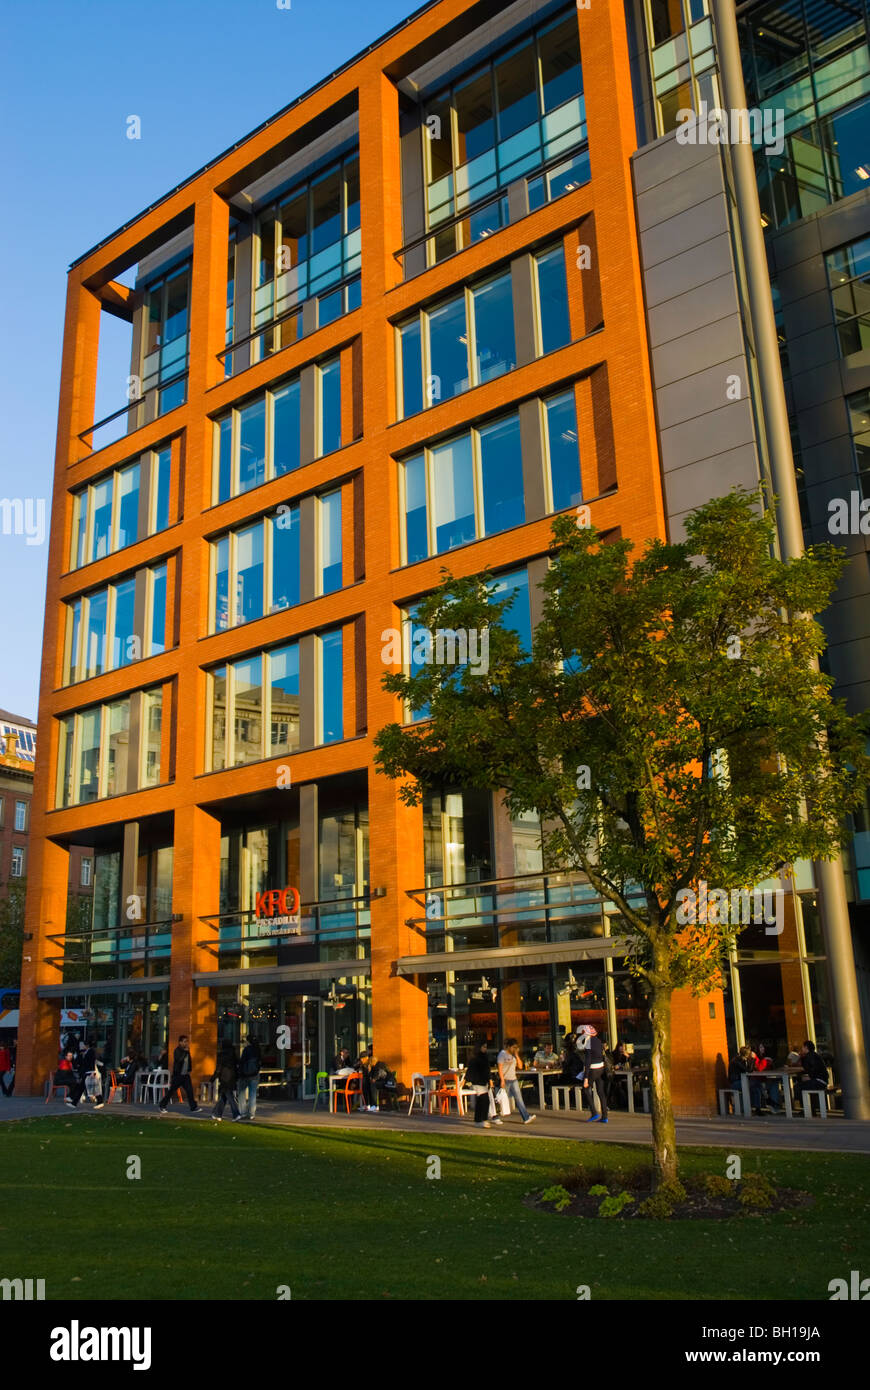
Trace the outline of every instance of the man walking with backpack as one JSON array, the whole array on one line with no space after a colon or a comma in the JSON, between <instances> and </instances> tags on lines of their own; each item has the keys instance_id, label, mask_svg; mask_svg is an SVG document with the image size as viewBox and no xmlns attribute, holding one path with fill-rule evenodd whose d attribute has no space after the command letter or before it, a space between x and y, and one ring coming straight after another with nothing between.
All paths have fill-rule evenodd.
<instances>
[{"instance_id":1,"label":"man walking with backpack","mask_svg":"<svg viewBox=\"0 0 870 1390\"><path fill-rule=\"evenodd\" d=\"M261 1066L261 1049L256 1039L250 1033L246 1039L246 1045L240 1058L238 1094L241 1118L254 1120L256 1111L258 1085Z\"/></svg>"},{"instance_id":2,"label":"man walking with backpack","mask_svg":"<svg viewBox=\"0 0 870 1390\"><path fill-rule=\"evenodd\" d=\"M165 1115L177 1090L182 1090L187 1099L191 1113L195 1113L199 1108L194 1097L191 1077L192 1067L188 1035L179 1035L178 1045L174 1050L169 1087L159 1106L159 1113Z\"/></svg>"}]
</instances>

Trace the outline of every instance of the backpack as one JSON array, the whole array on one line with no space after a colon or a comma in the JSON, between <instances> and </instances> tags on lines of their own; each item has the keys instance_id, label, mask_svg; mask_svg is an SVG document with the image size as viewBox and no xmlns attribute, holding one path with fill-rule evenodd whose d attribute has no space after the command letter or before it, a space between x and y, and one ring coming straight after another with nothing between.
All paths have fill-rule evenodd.
<instances>
[{"instance_id":1,"label":"backpack","mask_svg":"<svg viewBox=\"0 0 870 1390\"><path fill-rule=\"evenodd\" d=\"M259 1073L259 1062L256 1054L252 1051L242 1060L240 1068L240 1076L244 1079L251 1079Z\"/></svg>"}]
</instances>

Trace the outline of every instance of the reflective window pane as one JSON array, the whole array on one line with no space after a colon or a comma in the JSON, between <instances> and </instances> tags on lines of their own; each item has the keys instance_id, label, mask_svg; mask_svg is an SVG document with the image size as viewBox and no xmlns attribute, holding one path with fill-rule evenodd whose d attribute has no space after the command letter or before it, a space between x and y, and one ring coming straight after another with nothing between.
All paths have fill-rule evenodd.
<instances>
[{"instance_id":1,"label":"reflective window pane","mask_svg":"<svg viewBox=\"0 0 870 1390\"><path fill-rule=\"evenodd\" d=\"M511 274L509 273L474 290L472 295L475 335L476 384L485 383L513 369L516 362Z\"/></svg>"},{"instance_id":2,"label":"reflective window pane","mask_svg":"<svg viewBox=\"0 0 870 1390\"><path fill-rule=\"evenodd\" d=\"M263 757L262 700L262 658L257 656L234 664L233 670L234 680L233 722L234 734L233 764L238 765L259 760Z\"/></svg>"},{"instance_id":3,"label":"reflective window pane","mask_svg":"<svg viewBox=\"0 0 870 1390\"><path fill-rule=\"evenodd\" d=\"M320 593L327 594L342 588L342 555L341 532L342 515L341 502L341 491L338 490L319 498L320 546Z\"/></svg>"},{"instance_id":4,"label":"reflective window pane","mask_svg":"<svg viewBox=\"0 0 870 1390\"><path fill-rule=\"evenodd\" d=\"M73 568L80 567L86 563L87 557L86 551L89 491L86 489L76 496L74 504L73 539Z\"/></svg>"},{"instance_id":5,"label":"reflective window pane","mask_svg":"<svg viewBox=\"0 0 870 1390\"><path fill-rule=\"evenodd\" d=\"M239 531L235 534L236 570L235 622L245 623L263 616L264 555L262 522L257 522L252 526Z\"/></svg>"},{"instance_id":6,"label":"reflective window pane","mask_svg":"<svg viewBox=\"0 0 870 1390\"><path fill-rule=\"evenodd\" d=\"M490 535L524 523L525 519L522 461L519 415L513 415L479 431L481 470L484 514L483 534Z\"/></svg>"},{"instance_id":7,"label":"reflective window pane","mask_svg":"<svg viewBox=\"0 0 870 1390\"><path fill-rule=\"evenodd\" d=\"M530 41L517 51L507 56L496 66L495 73L498 110L498 122L499 140L505 141L535 122L538 116L537 66L534 41Z\"/></svg>"},{"instance_id":8,"label":"reflective window pane","mask_svg":"<svg viewBox=\"0 0 870 1390\"><path fill-rule=\"evenodd\" d=\"M339 629L320 637L321 727L322 731L321 742L325 744L343 739L343 678L342 655L342 631Z\"/></svg>"},{"instance_id":9,"label":"reflective window pane","mask_svg":"<svg viewBox=\"0 0 870 1390\"><path fill-rule=\"evenodd\" d=\"M468 389L468 353L465 300L463 295L434 310L427 316L429 333L429 361L428 406L448 399Z\"/></svg>"},{"instance_id":10,"label":"reflective window pane","mask_svg":"<svg viewBox=\"0 0 870 1390\"><path fill-rule=\"evenodd\" d=\"M320 424L321 430L320 455L326 455L340 448L342 443L341 428L341 380L340 359L336 358L319 369L320 397Z\"/></svg>"},{"instance_id":11,"label":"reflective window pane","mask_svg":"<svg viewBox=\"0 0 870 1390\"><path fill-rule=\"evenodd\" d=\"M128 775L130 728L130 702L129 697L108 705L106 715L106 733L107 737L106 754L107 761L105 795L110 796L124 794L128 791Z\"/></svg>"},{"instance_id":12,"label":"reflective window pane","mask_svg":"<svg viewBox=\"0 0 870 1390\"><path fill-rule=\"evenodd\" d=\"M115 586L115 608L112 663L115 668L120 667L140 658L143 654L141 635L135 634L135 580L131 579Z\"/></svg>"},{"instance_id":13,"label":"reflective window pane","mask_svg":"<svg viewBox=\"0 0 870 1390\"><path fill-rule=\"evenodd\" d=\"M273 476L281 476L300 467L301 454L300 385L298 378L273 392Z\"/></svg>"},{"instance_id":14,"label":"reflective window pane","mask_svg":"<svg viewBox=\"0 0 870 1390\"><path fill-rule=\"evenodd\" d=\"M151 584L150 646L148 655L160 654L165 650L166 636L167 566L163 564L152 571Z\"/></svg>"},{"instance_id":15,"label":"reflective window pane","mask_svg":"<svg viewBox=\"0 0 870 1390\"><path fill-rule=\"evenodd\" d=\"M502 623L505 629L517 632L522 650L527 654L531 654L531 614L529 596L528 572L524 569L500 576L489 587L490 601L499 601L513 596L511 607L503 614Z\"/></svg>"},{"instance_id":16,"label":"reflective window pane","mask_svg":"<svg viewBox=\"0 0 870 1390\"><path fill-rule=\"evenodd\" d=\"M226 738L227 730L227 666L221 666L211 672L212 738L211 761L212 770L222 770L227 764Z\"/></svg>"},{"instance_id":17,"label":"reflective window pane","mask_svg":"<svg viewBox=\"0 0 870 1390\"><path fill-rule=\"evenodd\" d=\"M169 526L169 501L171 450L167 447L152 456L152 496L154 500L154 532L160 532Z\"/></svg>"},{"instance_id":18,"label":"reflective window pane","mask_svg":"<svg viewBox=\"0 0 870 1390\"><path fill-rule=\"evenodd\" d=\"M424 455L419 455L405 461L403 465L404 480L406 563L410 564L426 558L428 553L427 511L426 492L426 468Z\"/></svg>"},{"instance_id":19,"label":"reflective window pane","mask_svg":"<svg viewBox=\"0 0 870 1390\"><path fill-rule=\"evenodd\" d=\"M228 536L224 536L212 545L213 573L212 622L214 631L222 631L229 626L229 563L230 545Z\"/></svg>"},{"instance_id":20,"label":"reflective window pane","mask_svg":"<svg viewBox=\"0 0 870 1390\"><path fill-rule=\"evenodd\" d=\"M406 418L423 410L422 355L421 326L418 315L411 322L398 329L400 343L402 387L402 417Z\"/></svg>"},{"instance_id":21,"label":"reflective window pane","mask_svg":"<svg viewBox=\"0 0 870 1390\"><path fill-rule=\"evenodd\" d=\"M299 647L295 643L286 647L273 650L268 655L271 698L270 743L266 756L275 757L294 751L299 745Z\"/></svg>"},{"instance_id":22,"label":"reflective window pane","mask_svg":"<svg viewBox=\"0 0 870 1390\"><path fill-rule=\"evenodd\" d=\"M266 405L265 398L261 398L242 408L238 411L239 433L239 491L244 492L258 486L265 481L266 457Z\"/></svg>"},{"instance_id":23,"label":"reflective window pane","mask_svg":"<svg viewBox=\"0 0 870 1390\"><path fill-rule=\"evenodd\" d=\"M582 75L578 25L576 13L571 13L565 21L539 36L539 47L543 93L543 109L545 113L552 112L570 99L579 97L582 92Z\"/></svg>"},{"instance_id":24,"label":"reflective window pane","mask_svg":"<svg viewBox=\"0 0 870 1390\"><path fill-rule=\"evenodd\" d=\"M106 648L108 605L108 590L102 590L91 595L87 601L87 625L85 635L85 654L84 661L87 677L93 677L102 673L106 665Z\"/></svg>"},{"instance_id":25,"label":"reflective window pane","mask_svg":"<svg viewBox=\"0 0 870 1390\"><path fill-rule=\"evenodd\" d=\"M312 252L316 253L338 241L342 235L341 218L341 171L335 171L315 183L312 188Z\"/></svg>"},{"instance_id":26,"label":"reflective window pane","mask_svg":"<svg viewBox=\"0 0 870 1390\"><path fill-rule=\"evenodd\" d=\"M546 354L565 346L571 341L571 334L566 281L564 249L561 245L536 258L541 353Z\"/></svg>"},{"instance_id":27,"label":"reflective window pane","mask_svg":"<svg viewBox=\"0 0 870 1390\"><path fill-rule=\"evenodd\" d=\"M436 553L441 553L475 538L475 518L471 439L468 434L431 450L430 454L434 513Z\"/></svg>"},{"instance_id":28,"label":"reflective window pane","mask_svg":"<svg viewBox=\"0 0 870 1390\"><path fill-rule=\"evenodd\" d=\"M232 494L233 487L232 468L232 415L227 415L216 425L217 475L217 502L226 501Z\"/></svg>"},{"instance_id":29,"label":"reflective window pane","mask_svg":"<svg viewBox=\"0 0 870 1390\"><path fill-rule=\"evenodd\" d=\"M272 550L272 574L270 604L270 612L279 611L298 604L300 600L300 515L298 505L291 508L285 506L271 520Z\"/></svg>"},{"instance_id":30,"label":"reflective window pane","mask_svg":"<svg viewBox=\"0 0 870 1390\"><path fill-rule=\"evenodd\" d=\"M91 499L93 511L93 542L89 559L96 560L102 558L110 553L111 545L111 534L113 487L113 477L111 476L94 485L91 491Z\"/></svg>"},{"instance_id":31,"label":"reflective window pane","mask_svg":"<svg viewBox=\"0 0 870 1390\"><path fill-rule=\"evenodd\" d=\"M460 166L491 149L495 142L492 97L492 71L488 69L483 73L457 88L455 96L457 149L455 163Z\"/></svg>"},{"instance_id":32,"label":"reflective window pane","mask_svg":"<svg viewBox=\"0 0 870 1390\"><path fill-rule=\"evenodd\" d=\"M545 405L548 450L553 506L555 511L582 503L582 495L575 398L572 390L547 401Z\"/></svg>"},{"instance_id":33,"label":"reflective window pane","mask_svg":"<svg viewBox=\"0 0 870 1390\"><path fill-rule=\"evenodd\" d=\"M140 785L145 786L159 785L161 778L162 701L162 689L158 688L143 693L142 702L142 731Z\"/></svg>"},{"instance_id":34,"label":"reflective window pane","mask_svg":"<svg viewBox=\"0 0 870 1390\"><path fill-rule=\"evenodd\" d=\"M98 709L85 711L78 718L78 744L77 801L81 803L97 800L99 793L98 779L100 742L101 711Z\"/></svg>"}]
</instances>

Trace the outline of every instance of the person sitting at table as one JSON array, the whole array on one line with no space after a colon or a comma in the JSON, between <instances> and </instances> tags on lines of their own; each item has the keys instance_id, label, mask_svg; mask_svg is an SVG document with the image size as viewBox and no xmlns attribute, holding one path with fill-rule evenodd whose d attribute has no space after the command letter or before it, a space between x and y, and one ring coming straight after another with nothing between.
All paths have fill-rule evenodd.
<instances>
[{"instance_id":1,"label":"person sitting at table","mask_svg":"<svg viewBox=\"0 0 870 1390\"><path fill-rule=\"evenodd\" d=\"M539 1047L534 1055L532 1064L535 1068L546 1069L558 1067L559 1063L559 1058L553 1049L552 1045L549 1041L545 1041Z\"/></svg>"},{"instance_id":2,"label":"person sitting at table","mask_svg":"<svg viewBox=\"0 0 870 1390\"><path fill-rule=\"evenodd\" d=\"M626 1050L626 1045L622 1042L618 1042L613 1052L612 1057L614 1066L621 1068L631 1066L631 1056Z\"/></svg>"},{"instance_id":3,"label":"person sitting at table","mask_svg":"<svg viewBox=\"0 0 870 1390\"><path fill-rule=\"evenodd\" d=\"M802 1045L800 1052L802 1072L795 1083L796 1098L803 1105L811 1104L803 1099L805 1091L818 1091L825 1092L828 1085L828 1071L824 1061L817 1051L812 1041L806 1040Z\"/></svg>"},{"instance_id":4,"label":"person sitting at table","mask_svg":"<svg viewBox=\"0 0 870 1390\"><path fill-rule=\"evenodd\" d=\"M766 1090L768 1108L774 1113L780 1113L785 1108L779 1104L779 1081L771 1080L765 1083L762 1090ZM773 1059L767 1054L764 1042L760 1042L754 1047L755 1067L756 1072L767 1072L773 1067Z\"/></svg>"},{"instance_id":5,"label":"person sitting at table","mask_svg":"<svg viewBox=\"0 0 870 1390\"><path fill-rule=\"evenodd\" d=\"M351 1063L350 1051L346 1048L342 1048L337 1056L333 1059L332 1068L333 1074L344 1076L349 1075L354 1069Z\"/></svg>"},{"instance_id":6,"label":"person sitting at table","mask_svg":"<svg viewBox=\"0 0 870 1390\"><path fill-rule=\"evenodd\" d=\"M753 1071L755 1055L751 1047L744 1045L739 1050L738 1054L730 1060L728 1078L731 1089L738 1093L742 1093L742 1077ZM761 1084L758 1080L750 1080L750 1103L754 1113L760 1114Z\"/></svg>"},{"instance_id":7,"label":"person sitting at table","mask_svg":"<svg viewBox=\"0 0 870 1390\"><path fill-rule=\"evenodd\" d=\"M362 1092L363 1104L361 1108L374 1112L378 1110L378 1106L374 1102L374 1096L372 1084L372 1072L379 1062L372 1047L367 1047L362 1052L357 1062L355 1070L362 1072Z\"/></svg>"}]
</instances>

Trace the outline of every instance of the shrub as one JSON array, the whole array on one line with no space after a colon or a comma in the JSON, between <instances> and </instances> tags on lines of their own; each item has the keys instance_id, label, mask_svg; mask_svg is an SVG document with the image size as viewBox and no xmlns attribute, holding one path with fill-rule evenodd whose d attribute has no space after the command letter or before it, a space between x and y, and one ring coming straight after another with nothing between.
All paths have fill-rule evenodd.
<instances>
[{"instance_id":1,"label":"shrub","mask_svg":"<svg viewBox=\"0 0 870 1390\"><path fill-rule=\"evenodd\" d=\"M673 1211L673 1204L661 1190L646 1198L638 1207L638 1215L645 1218L665 1220L671 1218Z\"/></svg>"},{"instance_id":2,"label":"shrub","mask_svg":"<svg viewBox=\"0 0 870 1390\"><path fill-rule=\"evenodd\" d=\"M616 1216L629 1204L634 1202L633 1196L626 1191L621 1191L619 1194L605 1197L599 1207L598 1216L603 1217L611 1217Z\"/></svg>"},{"instance_id":3,"label":"shrub","mask_svg":"<svg viewBox=\"0 0 870 1390\"><path fill-rule=\"evenodd\" d=\"M663 1195L668 1202L673 1206L685 1201L687 1196L686 1189L677 1178L676 1180L664 1183L659 1188L656 1195Z\"/></svg>"},{"instance_id":4,"label":"shrub","mask_svg":"<svg viewBox=\"0 0 870 1390\"><path fill-rule=\"evenodd\" d=\"M608 1187L600 1183L594 1185L589 1188L589 1196L607 1196L609 1191Z\"/></svg>"},{"instance_id":5,"label":"shrub","mask_svg":"<svg viewBox=\"0 0 870 1390\"><path fill-rule=\"evenodd\" d=\"M759 1210L771 1208L776 1194L775 1189L766 1177L762 1173L753 1172L745 1175L740 1184L739 1203L744 1210Z\"/></svg>"},{"instance_id":6,"label":"shrub","mask_svg":"<svg viewBox=\"0 0 870 1390\"><path fill-rule=\"evenodd\" d=\"M558 1185L554 1185L545 1190L541 1194L541 1200L544 1202L551 1202L554 1206L555 1210L560 1211L564 1210L572 1201L572 1195L564 1186Z\"/></svg>"},{"instance_id":7,"label":"shrub","mask_svg":"<svg viewBox=\"0 0 870 1390\"><path fill-rule=\"evenodd\" d=\"M729 1179L719 1174L704 1174L703 1190L710 1197L731 1197L735 1195L735 1184Z\"/></svg>"}]
</instances>

